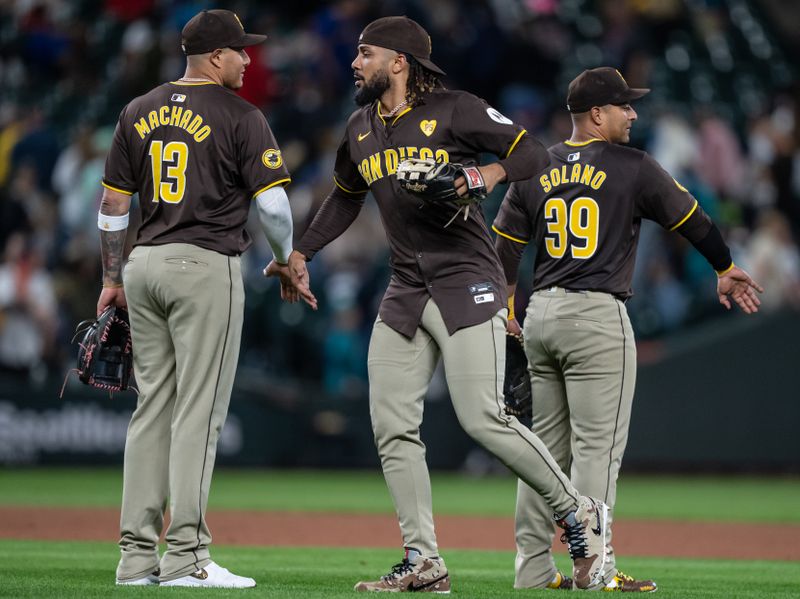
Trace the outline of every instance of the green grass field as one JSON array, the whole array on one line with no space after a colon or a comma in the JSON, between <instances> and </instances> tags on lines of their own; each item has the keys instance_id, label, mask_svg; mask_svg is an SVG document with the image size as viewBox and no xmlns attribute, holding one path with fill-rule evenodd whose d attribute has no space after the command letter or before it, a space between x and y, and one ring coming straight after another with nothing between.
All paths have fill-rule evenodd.
<instances>
[{"instance_id":1,"label":"green grass field","mask_svg":"<svg viewBox=\"0 0 800 599\"><path fill-rule=\"evenodd\" d=\"M128 588L112 586L117 556L116 546L111 543L52 543L17 541L0 541L0 560L2 575L0 596L25 598L68 597L100 598L109 597L262 597L294 599L322 597L334 599L353 599L356 595L351 587L360 578L371 578L384 571L398 558L398 551L367 549L318 550L291 548L250 548L214 547L214 557L221 563L255 578L259 586L251 590ZM657 596L663 599L681 598L750 599L796 597L800 586L800 567L790 562L745 562L706 560L624 558L624 564L631 572L645 572L657 579L660 586ZM513 554L509 552L487 552L447 550L447 564L453 575L453 595L468 598L499 598L552 597L555 591L513 590ZM569 567L568 560L560 559L562 567Z\"/></svg>"},{"instance_id":2,"label":"green grass field","mask_svg":"<svg viewBox=\"0 0 800 599\"><path fill-rule=\"evenodd\" d=\"M756 522L800 522L800 477L781 478L673 476L621 476L618 488L617 516L626 518ZM393 508L380 471L317 471L227 470L219 469L214 475L209 509L231 509L297 511L323 511L349 513L392 513ZM121 468L111 469L72 469L0 470L0 505L99 507L119 507L122 486ZM510 516L514 513L516 481L512 476L476 478L450 473L431 473L436 513L458 515Z\"/></svg>"},{"instance_id":3,"label":"green grass field","mask_svg":"<svg viewBox=\"0 0 800 599\"><path fill-rule=\"evenodd\" d=\"M238 597L245 596L293 599L355 597L352 586L360 578L375 578L400 558L399 550L224 547L214 546L213 557L232 570L255 577L260 586L252 590L238 591L114 587L113 579L118 553L114 543L50 542L0 539L0 597L178 597L189 596ZM617 517L755 522L800 522L796 508L800 490L800 480L714 477L623 477L620 482ZM379 472L218 471L215 475L210 509L236 509L392 513L391 503ZM800 566L794 562L684 559L620 556L619 566L630 573L651 576L659 582L658 598L739 598L748 599L800 597ZM0 505L85 506L118 507L121 488L119 469L77 470L0 470ZM513 553L446 549L445 557L453 576L453 595L469 598L553 597L554 591L513 591ZM438 514L512 515L515 483L511 477L474 479L452 474L433 474L435 509ZM570 561L559 554L559 565L568 570Z\"/></svg>"}]
</instances>

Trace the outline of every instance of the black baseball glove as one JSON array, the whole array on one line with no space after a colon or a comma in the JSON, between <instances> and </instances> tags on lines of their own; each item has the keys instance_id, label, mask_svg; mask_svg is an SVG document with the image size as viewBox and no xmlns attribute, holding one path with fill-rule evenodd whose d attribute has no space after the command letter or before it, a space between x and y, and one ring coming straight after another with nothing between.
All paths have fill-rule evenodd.
<instances>
[{"instance_id":1,"label":"black baseball glove","mask_svg":"<svg viewBox=\"0 0 800 599\"><path fill-rule=\"evenodd\" d=\"M505 409L505 413L518 417L530 417L532 413L532 391L530 378L528 370L528 360L524 348L522 336L506 334L506 355L504 389L503 387Z\"/></svg>"},{"instance_id":2,"label":"black baseball glove","mask_svg":"<svg viewBox=\"0 0 800 599\"><path fill-rule=\"evenodd\" d=\"M128 388L132 367L132 345L128 312L124 308L110 307L94 320L85 320L78 325L73 341L82 335L78 348L77 371L81 382L110 392L123 391Z\"/></svg>"},{"instance_id":3,"label":"black baseball glove","mask_svg":"<svg viewBox=\"0 0 800 599\"><path fill-rule=\"evenodd\" d=\"M435 162L431 159L407 159L399 164L396 173L397 178L402 188L408 191L419 195L431 201L440 202L446 202L453 201L461 205L478 202L486 197L487 191L482 175L476 166L466 166L456 163ZM465 179L467 184L467 194L462 197L456 193L455 180L462 175Z\"/></svg>"}]
</instances>

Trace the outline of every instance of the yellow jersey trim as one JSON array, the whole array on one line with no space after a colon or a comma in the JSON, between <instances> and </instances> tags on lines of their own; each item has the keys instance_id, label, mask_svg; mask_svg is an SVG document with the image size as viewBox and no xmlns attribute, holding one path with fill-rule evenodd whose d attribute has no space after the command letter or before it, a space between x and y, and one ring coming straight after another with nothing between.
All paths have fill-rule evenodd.
<instances>
[{"instance_id":1,"label":"yellow jersey trim","mask_svg":"<svg viewBox=\"0 0 800 599\"><path fill-rule=\"evenodd\" d=\"M412 110L412 107L407 107L406 109L402 111L397 115L396 116L392 122L392 126L393 125L397 122L397 120Z\"/></svg>"},{"instance_id":2,"label":"yellow jersey trim","mask_svg":"<svg viewBox=\"0 0 800 599\"><path fill-rule=\"evenodd\" d=\"M568 140L567 139L564 143L569 146L576 147L584 146L594 142L601 141L599 142L605 141L599 138L593 138L584 142L572 142Z\"/></svg>"},{"instance_id":3,"label":"yellow jersey trim","mask_svg":"<svg viewBox=\"0 0 800 599\"><path fill-rule=\"evenodd\" d=\"M180 86L191 86L212 85L220 85L215 82L211 81L195 82L191 82L173 81L169 83Z\"/></svg>"},{"instance_id":4,"label":"yellow jersey trim","mask_svg":"<svg viewBox=\"0 0 800 599\"><path fill-rule=\"evenodd\" d=\"M377 100L377 107L376 111L378 116L385 126L386 125L386 121L383 114L381 114L381 110L382 106L380 100ZM409 106L398 114L397 114L392 122L392 126L396 123L399 118L411 111L413 107Z\"/></svg>"},{"instance_id":5,"label":"yellow jersey trim","mask_svg":"<svg viewBox=\"0 0 800 599\"><path fill-rule=\"evenodd\" d=\"M511 154L521 139L523 135L527 134L527 130L523 129L519 134L513 143L504 158L508 158Z\"/></svg>"},{"instance_id":6,"label":"yellow jersey trim","mask_svg":"<svg viewBox=\"0 0 800 599\"><path fill-rule=\"evenodd\" d=\"M356 191L350 190L345 187L339 183L337 179L333 177L334 182L336 186L340 188L343 191L349 194L359 194L366 193L370 190L362 190Z\"/></svg>"},{"instance_id":7,"label":"yellow jersey trim","mask_svg":"<svg viewBox=\"0 0 800 599\"><path fill-rule=\"evenodd\" d=\"M106 183L101 181L102 186L106 187L108 189L125 195L132 196L134 192L121 189L110 185Z\"/></svg>"},{"instance_id":8,"label":"yellow jersey trim","mask_svg":"<svg viewBox=\"0 0 800 599\"><path fill-rule=\"evenodd\" d=\"M726 269L723 271L714 271L716 272L718 276L722 276L726 274L732 270L735 266L734 262L732 261L730 266Z\"/></svg>"},{"instance_id":9,"label":"yellow jersey trim","mask_svg":"<svg viewBox=\"0 0 800 599\"><path fill-rule=\"evenodd\" d=\"M686 216L682 219L675 225L668 230L673 231L677 229L688 220L693 213L694 213L698 206L698 202L696 199L692 208Z\"/></svg>"},{"instance_id":10,"label":"yellow jersey trim","mask_svg":"<svg viewBox=\"0 0 800 599\"><path fill-rule=\"evenodd\" d=\"M256 198L260 194L265 191L277 185L287 184L291 182L291 178L284 178L271 183L255 192L251 198Z\"/></svg>"},{"instance_id":11,"label":"yellow jersey trim","mask_svg":"<svg viewBox=\"0 0 800 599\"><path fill-rule=\"evenodd\" d=\"M528 242L514 237L503 232L498 229L492 224L492 230L501 236L515 242L526 245L528 244Z\"/></svg>"}]
</instances>

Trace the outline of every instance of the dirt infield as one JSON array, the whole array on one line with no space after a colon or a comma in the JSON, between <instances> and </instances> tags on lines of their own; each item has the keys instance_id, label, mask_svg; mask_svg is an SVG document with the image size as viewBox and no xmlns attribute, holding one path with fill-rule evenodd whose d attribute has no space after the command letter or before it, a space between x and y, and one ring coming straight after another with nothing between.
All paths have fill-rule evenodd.
<instances>
[{"instance_id":1,"label":"dirt infield","mask_svg":"<svg viewBox=\"0 0 800 599\"><path fill-rule=\"evenodd\" d=\"M623 555L782 560L800 560L800 525L713 523L626 520L614 524L614 545L616 552ZM395 517L387 515L356 515L352 514L215 511L207 515L214 542L218 544L276 546L387 547L398 547L402 545ZM78 540L115 541L118 536L119 511L115 509L84 509L0 507L0 538L47 540ZM436 520L439 545L443 548L514 550L512 518L438 516ZM564 552L564 546L556 540L555 551Z\"/></svg>"}]
</instances>

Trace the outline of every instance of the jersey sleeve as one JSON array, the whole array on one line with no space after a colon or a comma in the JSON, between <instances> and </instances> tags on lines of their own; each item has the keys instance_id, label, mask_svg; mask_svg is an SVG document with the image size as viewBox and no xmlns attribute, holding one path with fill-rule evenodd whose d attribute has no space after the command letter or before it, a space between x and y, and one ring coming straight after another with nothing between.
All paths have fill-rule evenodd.
<instances>
[{"instance_id":1,"label":"jersey sleeve","mask_svg":"<svg viewBox=\"0 0 800 599\"><path fill-rule=\"evenodd\" d=\"M114 191L130 195L138 191L138 187L130 158L130 154L125 131L127 106L121 113L116 126L111 146L106 159L102 182L103 186Z\"/></svg>"},{"instance_id":2,"label":"jersey sleeve","mask_svg":"<svg viewBox=\"0 0 800 599\"><path fill-rule=\"evenodd\" d=\"M363 205L365 198L365 194L354 194L347 192L341 186L335 185L316 214L312 222L294 248L304 255L307 260L311 260L315 254L329 243L340 236L356 219Z\"/></svg>"},{"instance_id":3,"label":"jersey sleeve","mask_svg":"<svg viewBox=\"0 0 800 599\"><path fill-rule=\"evenodd\" d=\"M645 155L641 163L637 179L637 208L641 216L654 221L669 230L674 230L681 226L698 209L698 202L689 192L674 179L649 155Z\"/></svg>"},{"instance_id":4,"label":"jersey sleeve","mask_svg":"<svg viewBox=\"0 0 800 599\"><path fill-rule=\"evenodd\" d=\"M475 153L489 152L503 159L507 158L514 150L526 132L524 128L514 123L483 100L470 94L462 94L456 102L453 117L452 133L456 141L462 146Z\"/></svg>"},{"instance_id":5,"label":"jersey sleeve","mask_svg":"<svg viewBox=\"0 0 800 599\"><path fill-rule=\"evenodd\" d=\"M238 153L239 167L245 189L249 190L254 196L276 185L287 185L291 180L279 147L263 113L259 110L252 110L242 117L237 125Z\"/></svg>"},{"instance_id":6,"label":"jersey sleeve","mask_svg":"<svg viewBox=\"0 0 800 599\"><path fill-rule=\"evenodd\" d=\"M351 194L362 194L368 192L368 185L360 173L350 157L348 132L346 130L337 152L334 170L334 181L337 187L346 193Z\"/></svg>"},{"instance_id":7,"label":"jersey sleeve","mask_svg":"<svg viewBox=\"0 0 800 599\"><path fill-rule=\"evenodd\" d=\"M526 188L532 185L531 181L514 182L509 186L493 224L492 228L498 235L515 242L526 245L532 237L532 221L525 192Z\"/></svg>"}]
</instances>

